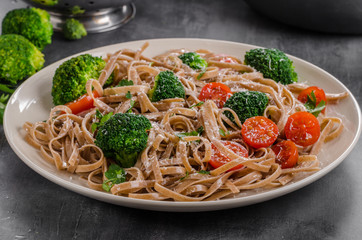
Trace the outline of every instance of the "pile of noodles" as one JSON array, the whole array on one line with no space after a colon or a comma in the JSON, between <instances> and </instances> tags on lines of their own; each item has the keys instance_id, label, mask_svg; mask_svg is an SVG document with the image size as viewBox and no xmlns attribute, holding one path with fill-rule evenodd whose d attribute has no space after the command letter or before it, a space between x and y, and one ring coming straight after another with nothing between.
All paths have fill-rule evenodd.
<instances>
[{"instance_id":1,"label":"pile of noodles","mask_svg":"<svg viewBox=\"0 0 362 240\"><path fill-rule=\"evenodd\" d=\"M299 149L299 157L297 165L292 168L283 169L275 161L275 153L269 148L252 149L243 142L241 135L241 123L237 115L231 109L225 108L220 109L210 100L200 106L189 108L199 102L198 96L201 89L207 82L221 82L229 87L234 92L249 90L264 92L270 100L263 116L270 118L277 124L279 131L277 142L285 139L283 128L289 116L298 111L305 111L305 106L294 97L308 85L302 84L281 85L272 80L263 78L262 74L245 65L237 58L228 56L238 63L230 63L219 60L225 56L215 54L207 50L196 50L209 64L203 75L182 63L178 56L186 51L185 49L172 50L151 59L141 54L148 45L147 43L138 50L123 49L106 57L107 64L98 79L90 79L85 86L90 97L94 88L101 97L93 99L95 108L75 116L67 106L57 106L52 109L46 122L25 123L24 128L27 132L26 139L31 145L40 150L42 157L58 169L78 174L87 180L90 188L102 191L102 183L107 179L104 174L113 160L105 157L101 149L94 144L95 137L91 130L91 125L95 119L96 108L103 113L124 113L130 108L132 99L135 103L133 109L134 114L142 114L153 123L149 134L147 146L140 155L135 167L125 169L128 181L113 186L110 190L112 194L141 199L159 200L192 201L215 200L234 196L243 191L260 188L270 188L284 185L291 181L297 173L317 171L321 168L316 155L326 141L330 141L341 133L343 126L341 119L320 114L318 118L321 126L321 135L314 145ZM176 98L152 103L146 93L153 87L155 77L158 73L167 70L173 71L181 81L186 91L186 99ZM208 163L212 154L212 143L223 154L232 160L217 169L209 169ZM223 140L234 141L246 147L250 157L241 157L223 145ZM121 79L132 80L135 85L102 89L103 85L113 71L115 75L114 87ZM205 129L202 135L179 138L176 134L182 132L191 132L201 126ZM326 95L328 103L335 102L346 97L346 93ZM224 116L223 111L230 111L234 116L236 125ZM240 163L245 167L238 170L229 171ZM129 91L132 95L131 100L125 96ZM205 174L202 170L210 170L211 174Z\"/></svg>"}]
</instances>

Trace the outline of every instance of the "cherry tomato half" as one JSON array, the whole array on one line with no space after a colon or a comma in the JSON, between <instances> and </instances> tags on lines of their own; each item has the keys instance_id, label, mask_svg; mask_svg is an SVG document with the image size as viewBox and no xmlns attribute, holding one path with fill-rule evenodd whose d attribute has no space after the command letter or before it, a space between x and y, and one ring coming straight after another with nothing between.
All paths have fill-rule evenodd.
<instances>
[{"instance_id":1,"label":"cherry tomato half","mask_svg":"<svg viewBox=\"0 0 362 240\"><path fill-rule=\"evenodd\" d=\"M313 144L317 141L320 135L320 126L318 121L316 117L312 114L308 112L297 112L289 116L286 124L284 129L286 138L292 141L298 145L305 147Z\"/></svg>"},{"instance_id":2,"label":"cherry tomato half","mask_svg":"<svg viewBox=\"0 0 362 240\"><path fill-rule=\"evenodd\" d=\"M232 160L223 154L212 144L212 154L211 158L209 162L210 164L213 168L217 168L231 161ZM234 152L234 153L243 157L248 157L248 152L246 148L240 144L230 141L221 141L226 147ZM240 164L229 170L236 170L242 168L243 166L244 165Z\"/></svg>"},{"instance_id":3,"label":"cherry tomato half","mask_svg":"<svg viewBox=\"0 0 362 240\"><path fill-rule=\"evenodd\" d=\"M73 114L77 114L89 109L93 108L93 99L88 94L84 94L77 99L73 101L66 104L65 105L69 107L72 111ZM95 98L99 97L99 95L97 91L95 89L92 93Z\"/></svg>"},{"instance_id":4,"label":"cherry tomato half","mask_svg":"<svg viewBox=\"0 0 362 240\"><path fill-rule=\"evenodd\" d=\"M295 166L298 160L299 155L297 147L294 142L287 140L285 140L278 143L271 148L274 152L276 156L276 162L281 165L281 168L290 168Z\"/></svg>"},{"instance_id":5,"label":"cherry tomato half","mask_svg":"<svg viewBox=\"0 0 362 240\"><path fill-rule=\"evenodd\" d=\"M316 99L316 106L323 100L326 104L327 100L325 93L323 89L316 86L312 86L303 90L298 96L298 100L303 103L306 103L308 99L308 95L311 96L311 92L313 91L315 95ZM322 111L322 113L325 113L325 109L326 109L325 107Z\"/></svg>"},{"instance_id":6,"label":"cherry tomato half","mask_svg":"<svg viewBox=\"0 0 362 240\"><path fill-rule=\"evenodd\" d=\"M233 95L229 87L224 84L215 82L213 82L205 85L202 89L199 96L199 100L204 101L209 100L213 100L219 108L222 108L229 97Z\"/></svg>"},{"instance_id":7,"label":"cherry tomato half","mask_svg":"<svg viewBox=\"0 0 362 240\"><path fill-rule=\"evenodd\" d=\"M261 116L256 116L247 119L242 126L242 131L241 129L242 136L245 142L250 146L254 148L268 147L274 143L277 138L278 134L278 128L276 124L271 120L265 117Z\"/></svg>"}]
</instances>

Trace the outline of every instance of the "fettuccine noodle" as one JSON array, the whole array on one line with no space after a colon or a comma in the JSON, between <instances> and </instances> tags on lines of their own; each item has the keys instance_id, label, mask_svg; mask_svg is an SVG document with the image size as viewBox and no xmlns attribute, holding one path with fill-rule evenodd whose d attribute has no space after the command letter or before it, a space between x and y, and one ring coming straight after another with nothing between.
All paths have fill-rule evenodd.
<instances>
[{"instance_id":1,"label":"fettuccine noodle","mask_svg":"<svg viewBox=\"0 0 362 240\"><path fill-rule=\"evenodd\" d=\"M209 63L203 75L184 64L178 57L185 49L171 50L161 55L151 58L144 56L143 51L148 47L147 43L138 50L123 49L113 54L108 54L105 59L107 63L99 79L90 79L86 86L88 95L93 97L92 90L96 90L101 97L94 98L94 109L75 116L67 106L55 106L50 112L49 118L43 122L32 123L26 122L23 127L27 132L26 139L31 145L40 150L42 157L58 169L77 174L86 179L90 188L102 191L102 182L107 179L104 174L113 160L105 157L101 149L94 143L95 137L91 130L91 125L95 118L96 109L103 113L125 113L131 107L131 101L135 101L132 111L136 114L142 114L153 123L149 134L147 146L140 155L135 167L125 169L128 181L113 186L110 190L112 194L141 199L185 201L208 201L231 197L250 189L279 187L291 182L296 174L303 172L313 172L321 169L317 155L324 143L338 137L344 127L341 119L320 114L318 118L321 126L321 134L318 141L311 146L299 149L299 158L296 167L284 169L275 161L275 153L269 148L254 149L247 146L241 136L241 122L233 110L226 108L219 109L212 100L207 101L200 106L189 108L199 102L198 96L202 87L209 82L221 82L226 85L234 92L249 90L264 92L268 97L269 103L263 114L276 123L280 133L277 141L281 141L284 135L283 129L289 116L298 111L306 111L305 106L294 96L309 86L299 83L283 85L269 79L265 79L262 74L245 65L238 59L231 56L233 63L219 61L221 56L207 50L195 51ZM186 98L167 99L157 102L151 102L147 94L154 84L155 76L165 70L172 70L183 84L186 92ZM210 168L208 163L212 155L212 144L231 161L216 169ZM225 140L234 141L244 146L249 151L249 157L240 157L221 143ZM103 85L113 71L115 78L115 84L122 79L132 80L135 85L102 89ZM194 131L201 126L205 129L202 135L179 138L176 133ZM333 103L346 97L346 93L327 95L328 102ZM235 119L235 123L229 120L222 112L230 111ZM241 164L245 167L237 170L230 170ZM201 170L211 170L208 174L201 174ZM131 99L126 97L127 92L132 95ZM227 133L222 135L220 129Z\"/></svg>"}]
</instances>

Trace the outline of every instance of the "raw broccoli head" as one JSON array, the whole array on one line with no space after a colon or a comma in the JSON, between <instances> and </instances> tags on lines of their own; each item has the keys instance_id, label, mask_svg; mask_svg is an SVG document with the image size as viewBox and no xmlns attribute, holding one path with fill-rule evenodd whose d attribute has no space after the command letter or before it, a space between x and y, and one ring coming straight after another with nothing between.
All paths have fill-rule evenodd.
<instances>
[{"instance_id":1,"label":"raw broccoli head","mask_svg":"<svg viewBox=\"0 0 362 240\"><path fill-rule=\"evenodd\" d=\"M53 6L57 4L58 4L58 0L32 0L32 1L44 6Z\"/></svg>"},{"instance_id":2,"label":"raw broccoli head","mask_svg":"<svg viewBox=\"0 0 362 240\"><path fill-rule=\"evenodd\" d=\"M47 45L51 43L51 39L53 32L53 28L51 23L49 14L44 10L36 8L26 8L22 9L16 9L8 12L3 20L2 25L2 34L18 34L23 36L29 40L40 50L41 50Z\"/></svg>"},{"instance_id":3,"label":"raw broccoli head","mask_svg":"<svg viewBox=\"0 0 362 240\"><path fill-rule=\"evenodd\" d=\"M260 48L258 49L253 49L246 53L245 56L244 63L254 68L258 71L262 73L265 78L270 78L277 82L279 82L285 85L290 84L298 80L297 74L294 70L293 62L281 51L277 49L264 49Z\"/></svg>"},{"instance_id":4,"label":"raw broccoli head","mask_svg":"<svg viewBox=\"0 0 362 240\"><path fill-rule=\"evenodd\" d=\"M52 94L53 98L53 103L56 105L62 105L72 101L76 99L87 92L85 88L86 82L90 79L98 79L102 69L105 67L106 62L102 58L93 56L89 54L84 54L72 58L66 61L60 65L57 69L53 78ZM113 80L113 74L107 81L108 82Z\"/></svg>"},{"instance_id":5,"label":"raw broccoli head","mask_svg":"<svg viewBox=\"0 0 362 240\"><path fill-rule=\"evenodd\" d=\"M73 18L69 18L71 19L67 19L62 28L64 36L64 37L70 40L73 40L80 39L88 34L83 24L77 20Z\"/></svg>"},{"instance_id":6,"label":"raw broccoli head","mask_svg":"<svg viewBox=\"0 0 362 240\"><path fill-rule=\"evenodd\" d=\"M14 34L9 34L5 35L0 35L0 79L8 82L12 84L16 84L20 80L24 79L25 77L33 75L34 73L42 68L44 63L44 58L42 53L28 40L22 36Z\"/></svg>"},{"instance_id":7,"label":"raw broccoli head","mask_svg":"<svg viewBox=\"0 0 362 240\"><path fill-rule=\"evenodd\" d=\"M207 63L201 56L194 52L190 52L180 55L179 57L182 61L185 64L196 70L205 69L208 65Z\"/></svg>"},{"instance_id":8,"label":"raw broccoli head","mask_svg":"<svg viewBox=\"0 0 362 240\"><path fill-rule=\"evenodd\" d=\"M137 160L139 153L142 152L147 145L148 136L147 132L151 127L150 121L142 115L137 115L129 113L117 113L108 120L98 129L95 144L102 149L103 152L106 157L110 157L118 161L123 167L128 168L134 166Z\"/></svg>"},{"instance_id":9,"label":"raw broccoli head","mask_svg":"<svg viewBox=\"0 0 362 240\"><path fill-rule=\"evenodd\" d=\"M164 71L160 73L155 77L155 81L154 86L149 92L149 96L152 102L156 102L164 99L175 98L185 98L185 90L182 84L176 75L171 71Z\"/></svg>"},{"instance_id":10,"label":"raw broccoli head","mask_svg":"<svg viewBox=\"0 0 362 240\"><path fill-rule=\"evenodd\" d=\"M251 117L263 115L265 109L268 103L268 98L265 93L254 91L244 91L242 92L238 92L232 95L225 103L224 108L230 108L235 111L239 118L242 124L246 119ZM230 111L225 111L224 113L230 120L234 121L234 118Z\"/></svg>"}]
</instances>

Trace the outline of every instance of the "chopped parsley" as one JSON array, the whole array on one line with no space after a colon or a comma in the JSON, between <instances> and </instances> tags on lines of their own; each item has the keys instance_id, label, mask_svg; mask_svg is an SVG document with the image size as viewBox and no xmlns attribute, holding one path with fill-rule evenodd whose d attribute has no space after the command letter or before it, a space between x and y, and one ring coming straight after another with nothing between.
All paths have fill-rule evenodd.
<instances>
[{"instance_id":1,"label":"chopped parsley","mask_svg":"<svg viewBox=\"0 0 362 240\"><path fill-rule=\"evenodd\" d=\"M195 130L190 132L177 133L176 136L179 136L177 137L182 138L188 136L200 136L204 130L203 126L199 127L195 132Z\"/></svg>"},{"instance_id":2,"label":"chopped parsley","mask_svg":"<svg viewBox=\"0 0 362 240\"><path fill-rule=\"evenodd\" d=\"M194 107L198 107L204 104L204 102L202 101L199 102L189 107L190 109Z\"/></svg>"},{"instance_id":3,"label":"chopped parsley","mask_svg":"<svg viewBox=\"0 0 362 240\"><path fill-rule=\"evenodd\" d=\"M310 95L307 95L307 102L303 105L306 107L307 111L311 113L316 117L318 116L321 111L325 108L325 101L323 100L321 100L317 106L316 101L316 97L314 91L313 92L312 90Z\"/></svg>"},{"instance_id":4,"label":"chopped parsley","mask_svg":"<svg viewBox=\"0 0 362 240\"><path fill-rule=\"evenodd\" d=\"M131 95L130 91L128 91L125 96L126 96L127 99L131 99L132 97L132 93Z\"/></svg>"},{"instance_id":5,"label":"chopped parsley","mask_svg":"<svg viewBox=\"0 0 362 240\"><path fill-rule=\"evenodd\" d=\"M206 70L207 69L203 69L201 73L197 76L197 78L199 81L204 74L205 74Z\"/></svg>"},{"instance_id":6,"label":"chopped parsley","mask_svg":"<svg viewBox=\"0 0 362 240\"><path fill-rule=\"evenodd\" d=\"M187 170L186 173L184 177L180 178L180 181L182 181L186 179L189 175L189 173Z\"/></svg>"},{"instance_id":7,"label":"chopped parsley","mask_svg":"<svg viewBox=\"0 0 362 240\"><path fill-rule=\"evenodd\" d=\"M136 101L132 100L130 102L130 107L127 112L128 113L132 113L132 109L134 106L135 102Z\"/></svg>"},{"instance_id":8,"label":"chopped parsley","mask_svg":"<svg viewBox=\"0 0 362 240\"><path fill-rule=\"evenodd\" d=\"M118 165L116 164L111 164L108 169L109 170L105 172L105 176L107 177L107 180L104 181L102 185L102 187L105 191L109 192L111 188L112 188L114 184L118 184L126 181L126 175L125 170Z\"/></svg>"},{"instance_id":9,"label":"chopped parsley","mask_svg":"<svg viewBox=\"0 0 362 240\"><path fill-rule=\"evenodd\" d=\"M92 123L91 128L91 129L93 133L100 127L108 120L110 119L113 114L113 112L111 112L103 116L101 112L97 109L96 112L95 116L98 121L99 122L96 122Z\"/></svg>"},{"instance_id":10,"label":"chopped parsley","mask_svg":"<svg viewBox=\"0 0 362 240\"><path fill-rule=\"evenodd\" d=\"M229 135L229 131L225 132L223 129L219 129L219 131L220 135L226 137L224 136Z\"/></svg>"},{"instance_id":11,"label":"chopped parsley","mask_svg":"<svg viewBox=\"0 0 362 240\"><path fill-rule=\"evenodd\" d=\"M134 85L133 81L131 80L123 79L115 86L118 87L126 86L130 86Z\"/></svg>"}]
</instances>

